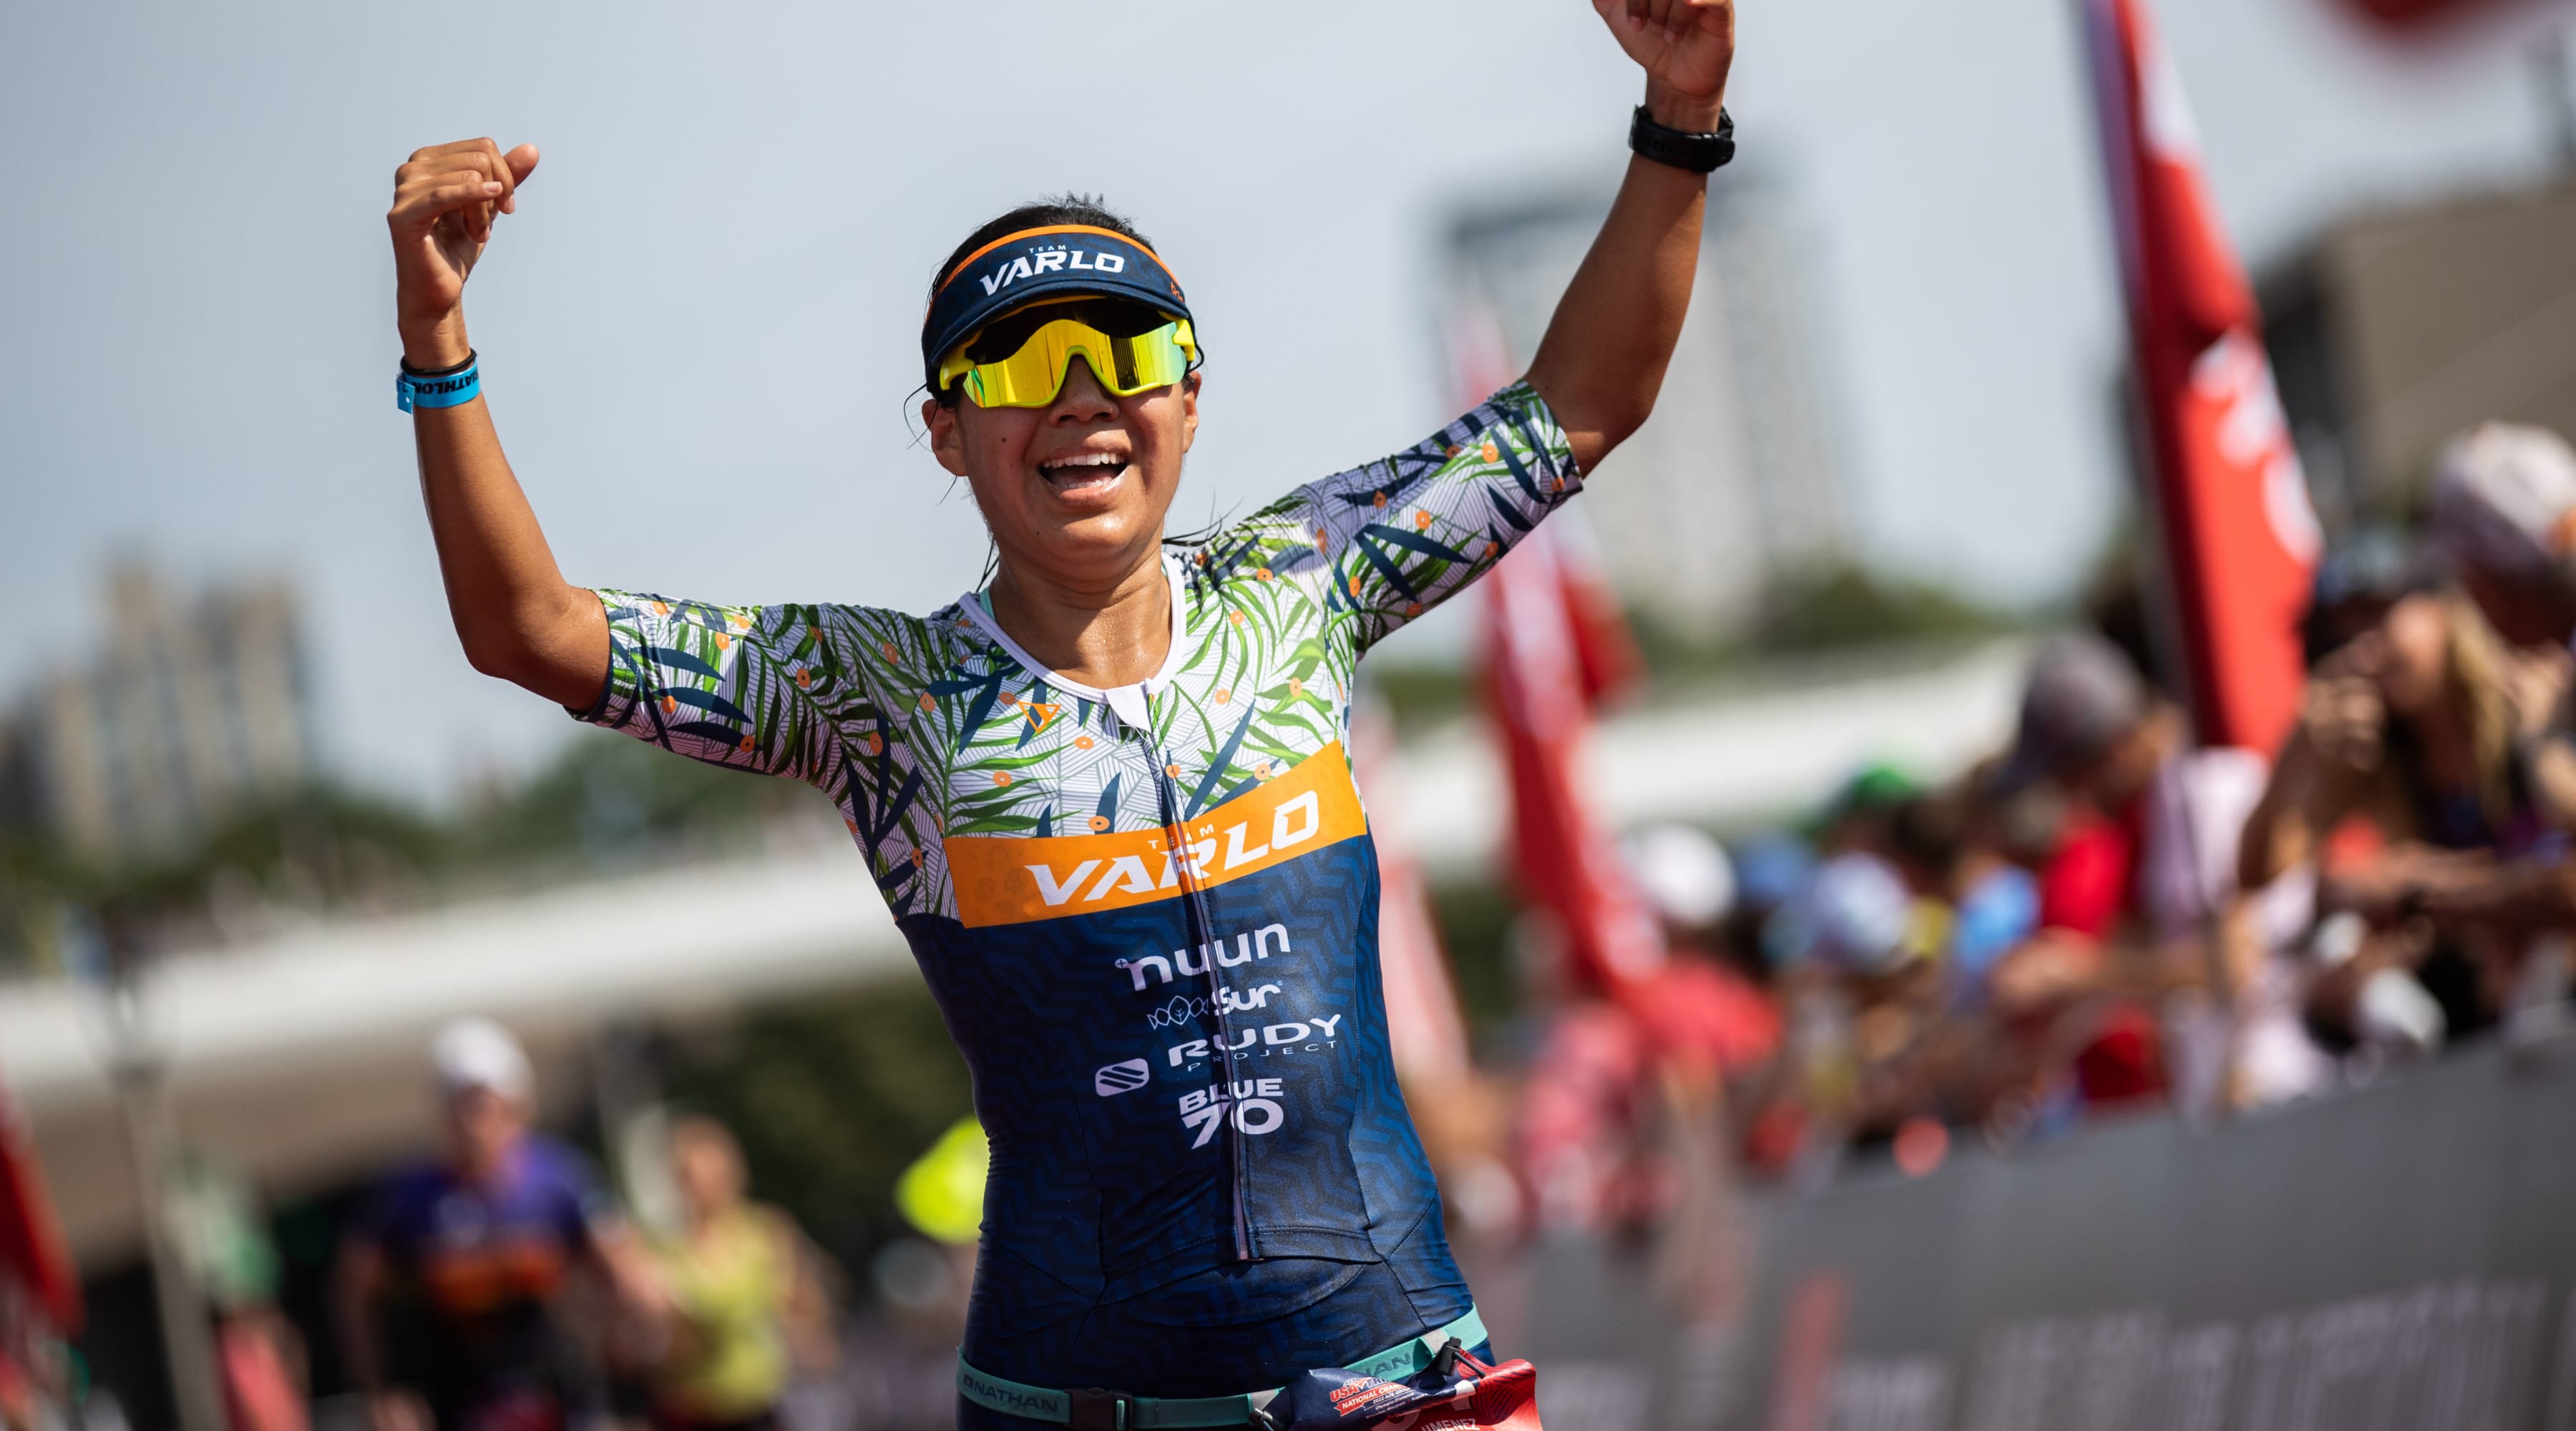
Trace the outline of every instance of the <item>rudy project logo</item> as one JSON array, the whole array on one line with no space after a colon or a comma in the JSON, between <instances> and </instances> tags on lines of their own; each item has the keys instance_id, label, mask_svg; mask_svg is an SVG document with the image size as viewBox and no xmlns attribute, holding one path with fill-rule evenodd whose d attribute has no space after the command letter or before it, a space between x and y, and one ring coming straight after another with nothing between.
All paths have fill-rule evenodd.
<instances>
[{"instance_id":1,"label":"rudy project logo","mask_svg":"<svg viewBox=\"0 0 2576 1431\"><path fill-rule=\"evenodd\" d=\"M944 842L962 924L976 928L1121 909L1180 897L1185 880L1204 889L1249 876L1367 832L1367 826L1341 747L1336 742L1308 757L1286 775L1258 786L1178 826L1094 835L1048 837L1004 836L951 837Z\"/></svg>"},{"instance_id":2,"label":"rudy project logo","mask_svg":"<svg viewBox=\"0 0 2576 1431\"><path fill-rule=\"evenodd\" d=\"M1258 1047L1262 1056L1270 1056L1274 1050L1315 1052L1338 1045L1338 1026L1344 1015L1334 1014L1252 1028L1240 1028L1230 1040L1222 1031L1212 1038L1192 1039L1166 1049L1167 1062L1177 1070L1224 1054L1238 1060L1248 1057Z\"/></svg>"},{"instance_id":3,"label":"rudy project logo","mask_svg":"<svg viewBox=\"0 0 2576 1431\"><path fill-rule=\"evenodd\" d=\"M1139 1057L1101 1067L1095 1073L1094 1085L1096 1094L1101 1097L1111 1097L1143 1087L1151 1078L1145 1059Z\"/></svg>"}]
</instances>

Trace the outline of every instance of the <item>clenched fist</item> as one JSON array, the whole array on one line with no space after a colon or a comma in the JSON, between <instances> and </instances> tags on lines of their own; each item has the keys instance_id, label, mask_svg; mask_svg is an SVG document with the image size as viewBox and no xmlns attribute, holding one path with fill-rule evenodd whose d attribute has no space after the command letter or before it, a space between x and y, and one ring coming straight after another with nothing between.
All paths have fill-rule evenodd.
<instances>
[{"instance_id":1,"label":"clenched fist","mask_svg":"<svg viewBox=\"0 0 2576 1431\"><path fill-rule=\"evenodd\" d=\"M398 324L408 360L418 367L445 367L462 361L468 353L461 308L464 285L490 237L496 216L516 211L516 192L537 166L539 155L535 145L525 143L505 153L489 138L438 145L416 151L396 172L394 201L387 215L395 255Z\"/></svg>"},{"instance_id":2,"label":"clenched fist","mask_svg":"<svg viewBox=\"0 0 2576 1431\"><path fill-rule=\"evenodd\" d=\"M1592 0L1593 6L1631 59L1644 68L1649 81L1648 108L1659 123L1699 133L1714 130L1734 52L1734 8L1732 0Z\"/></svg>"}]
</instances>

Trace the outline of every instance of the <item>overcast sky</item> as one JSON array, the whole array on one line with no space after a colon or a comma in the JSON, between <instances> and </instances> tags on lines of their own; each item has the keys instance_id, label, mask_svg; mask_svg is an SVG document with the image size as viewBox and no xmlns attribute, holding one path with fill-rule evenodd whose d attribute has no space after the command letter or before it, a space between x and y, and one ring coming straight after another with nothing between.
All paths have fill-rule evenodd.
<instances>
[{"instance_id":1,"label":"overcast sky","mask_svg":"<svg viewBox=\"0 0 2576 1431\"><path fill-rule=\"evenodd\" d=\"M1040 190L1097 189L1137 217L1187 281L1211 352L1204 425L1178 512L1187 520L1411 442L1445 416L1433 317L1442 230L1455 207L1615 175L1636 78L1582 0L1313 0L1299 7L998 1L976 5L609 5L469 11L401 6L25 6L0 52L0 129L13 143L0 272L0 692L77 655L97 629L97 573L113 551L147 552L181 579L282 570L303 590L333 764L361 780L427 793L470 764L524 765L568 725L536 701L471 674L454 647L415 490L407 420L395 413L385 209L393 167L415 146L478 134L541 144L546 159L473 283L468 307L500 430L571 579L723 600L858 600L926 610L971 582L984 547L971 509L911 438L907 405L925 276L967 227ZM2082 568L2117 507L2105 394L2122 344L2071 0L1744 0L1732 103L1744 145L1789 192L1812 245L1863 548L1871 559L2017 601L2056 593ZM2257 264L2353 206L2528 177L2545 158L2539 111L2513 36L2483 32L2400 57L2304 0L2163 0L2164 25L2198 114L2226 220Z\"/></svg>"}]
</instances>

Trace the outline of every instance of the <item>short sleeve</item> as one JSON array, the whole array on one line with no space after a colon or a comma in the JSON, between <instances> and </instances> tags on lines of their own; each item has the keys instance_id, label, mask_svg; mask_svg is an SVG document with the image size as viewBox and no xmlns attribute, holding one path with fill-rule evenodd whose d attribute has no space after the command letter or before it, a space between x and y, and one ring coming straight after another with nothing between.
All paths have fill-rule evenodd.
<instances>
[{"instance_id":1,"label":"short sleeve","mask_svg":"<svg viewBox=\"0 0 2576 1431\"><path fill-rule=\"evenodd\" d=\"M845 765L840 747L846 716L872 722L875 710L836 654L822 610L812 606L730 607L603 589L596 592L608 619L612 645L609 674L599 700L576 718L628 734L700 761L820 783L837 778Z\"/></svg>"},{"instance_id":2,"label":"short sleeve","mask_svg":"<svg viewBox=\"0 0 2576 1431\"><path fill-rule=\"evenodd\" d=\"M1268 569L1319 586L1326 610L1356 616L1353 641L1358 652L1457 593L1490 569L1544 518L1580 490L1582 481L1565 434L1536 391L1523 381L1501 390L1419 444L1379 461L1307 484L1213 543L1215 558L1226 560L1228 544L1258 549Z\"/></svg>"},{"instance_id":3,"label":"short sleeve","mask_svg":"<svg viewBox=\"0 0 2576 1431\"><path fill-rule=\"evenodd\" d=\"M599 1230L616 1224L623 1218L619 1206L609 1194L586 1158L575 1150L549 1141L532 1145L532 1150L541 1152L545 1215L553 1230L569 1247L589 1245Z\"/></svg>"}]
</instances>

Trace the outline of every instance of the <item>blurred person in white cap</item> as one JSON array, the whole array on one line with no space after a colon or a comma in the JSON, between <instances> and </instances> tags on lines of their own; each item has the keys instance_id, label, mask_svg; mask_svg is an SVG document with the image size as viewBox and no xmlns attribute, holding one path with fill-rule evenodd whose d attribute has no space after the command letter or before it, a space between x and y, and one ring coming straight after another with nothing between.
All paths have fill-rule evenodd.
<instances>
[{"instance_id":1,"label":"blurred person in white cap","mask_svg":"<svg viewBox=\"0 0 2576 1431\"><path fill-rule=\"evenodd\" d=\"M558 1431L588 1416L592 1383L559 1323L559 1304L576 1276L595 1275L631 1304L658 1311L662 1296L638 1244L580 1155L531 1129L535 1088L530 1062L515 1038L491 1020L466 1017L442 1027L432 1041L430 1061L446 1133L443 1153L397 1170L344 1241L338 1285L342 1351L352 1379L367 1397L371 1431Z\"/></svg>"},{"instance_id":2,"label":"blurred person in white cap","mask_svg":"<svg viewBox=\"0 0 2576 1431\"><path fill-rule=\"evenodd\" d=\"M1624 844L1628 867L1642 894L1667 924L1698 933L1715 929L1733 909L1736 891L1735 869L1723 846L1703 832L1683 825L1661 824L1638 830Z\"/></svg>"},{"instance_id":3,"label":"blurred person in white cap","mask_svg":"<svg viewBox=\"0 0 2576 1431\"><path fill-rule=\"evenodd\" d=\"M1722 845L1701 831L1676 824L1641 828L1621 843L1626 870L1656 918L1670 957L1652 976L1648 996L1630 1001L1591 996L1567 1002L1549 1022L1524 1091L1518 1127L1519 1156L1534 1191L1541 1225L1578 1228L1637 1227L1672 1209L1675 1193L1702 1189L1700 1153L1724 1148L1720 1110L1725 1081L1763 1066L1778 1045L1779 1019L1769 995L1724 957L1721 931L1736 898L1733 867Z\"/></svg>"},{"instance_id":4,"label":"blurred person in white cap","mask_svg":"<svg viewBox=\"0 0 2576 1431\"><path fill-rule=\"evenodd\" d=\"M1788 1051L1777 1087L1787 1097L1801 1156L1827 1154L1841 1142L1878 1145L1910 1119L1936 1111L1942 1093L1937 1040L1946 1003L1940 954L1944 905L1918 896L1895 860L1856 850L1824 861L1800 898L1776 915L1765 935L1774 957L1785 961L1781 995L1788 1008ZM1910 797L1892 818L1891 828L1920 819L1919 796ZM1782 1117L1777 1108L1764 1110L1770 1120ZM1765 1160L1780 1156L1766 1147Z\"/></svg>"},{"instance_id":5,"label":"blurred person in white cap","mask_svg":"<svg viewBox=\"0 0 2576 1431\"><path fill-rule=\"evenodd\" d=\"M2464 586L2499 633L2516 645L2566 645L2576 637L2576 451L2559 434L2537 427L2490 422L2455 437L2444 449L2433 474L2429 516L2431 540L2458 570Z\"/></svg>"},{"instance_id":6,"label":"blurred person in white cap","mask_svg":"<svg viewBox=\"0 0 2576 1431\"><path fill-rule=\"evenodd\" d=\"M1727 932L1739 896L1734 864L1723 845L1703 831L1676 823L1641 827L1621 843L1630 876L1657 919L1670 957L1656 976L1645 1016L1651 1037L1667 1057L1690 1065L1692 1076L1734 1077L1767 1061L1776 1046L1780 1025L1758 950L1736 949Z\"/></svg>"}]
</instances>

